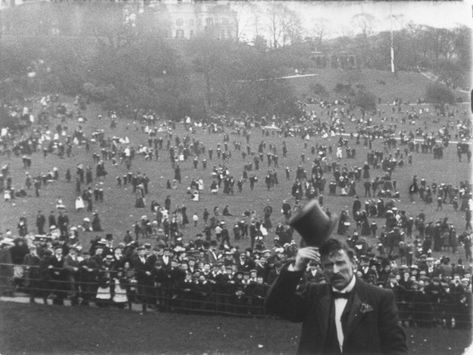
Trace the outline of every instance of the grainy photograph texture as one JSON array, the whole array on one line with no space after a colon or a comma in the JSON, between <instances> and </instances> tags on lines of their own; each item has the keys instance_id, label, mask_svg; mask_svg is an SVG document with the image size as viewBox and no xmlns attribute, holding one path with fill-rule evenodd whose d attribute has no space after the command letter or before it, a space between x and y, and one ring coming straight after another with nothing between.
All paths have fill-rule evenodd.
<instances>
[{"instance_id":1,"label":"grainy photograph texture","mask_svg":"<svg viewBox=\"0 0 473 355\"><path fill-rule=\"evenodd\" d=\"M472 3L468 1L198 1L194 0L74 1L0 0L0 354L296 354L470 354L472 328L472 146L471 107Z\"/></svg>"}]
</instances>

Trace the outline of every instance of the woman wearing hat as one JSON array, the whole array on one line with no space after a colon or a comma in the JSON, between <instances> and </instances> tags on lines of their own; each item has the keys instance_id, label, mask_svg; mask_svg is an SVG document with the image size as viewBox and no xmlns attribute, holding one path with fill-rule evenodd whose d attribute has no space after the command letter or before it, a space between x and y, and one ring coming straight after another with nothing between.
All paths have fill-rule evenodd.
<instances>
[{"instance_id":1,"label":"woman wearing hat","mask_svg":"<svg viewBox=\"0 0 473 355\"><path fill-rule=\"evenodd\" d=\"M96 295L96 303L98 307L106 307L111 304L112 296L112 278L114 271L114 259L113 255L107 254L103 260L103 263L99 269L98 274L98 287Z\"/></svg>"}]
</instances>

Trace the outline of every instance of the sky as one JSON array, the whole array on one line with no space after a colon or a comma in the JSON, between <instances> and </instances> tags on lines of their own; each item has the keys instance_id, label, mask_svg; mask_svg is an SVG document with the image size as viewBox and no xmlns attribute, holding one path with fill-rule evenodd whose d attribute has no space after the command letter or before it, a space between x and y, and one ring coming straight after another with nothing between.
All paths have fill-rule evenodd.
<instances>
[{"instance_id":1,"label":"sky","mask_svg":"<svg viewBox=\"0 0 473 355\"><path fill-rule=\"evenodd\" d=\"M332 38L346 35L351 36L356 34L358 30L353 24L352 17L358 14L370 14L374 19L372 26L373 33L391 29L398 30L410 23L423 24L435 27L451 28L460 25L465 25L473 28L473 0L437 1L417 1L413 0L395 1L345 1L341 0L323 1L303 1L265 0L253 1L223 0L222 2L229 3L233 9L238 11L241 39L249 41L253 40L257 32L265 37L268 37L268 13L267 8L274 4L283 4L295 12L300 19L304 31L303 36L314 36L314 27L316 23L323 19L325 31L324 38ZM255 25L255 13L259 13L257 31ZM24 0L16 0L17 5Z\"/></svg>"},{"instance_id":2,"label":"sky","mask_svg":"<svg viewBox=\"0 0 473 355\"><path fill-rule=\"evenodd\" d=\"M317 19L323 18L325 24L327 37L337 37L343 35L353 35L357 32L352 23L353 16L362 13L374 16L373 31L377 32L390 29L392 25L394 30L404 27L409 23L422 24L437 27L451 28L460 25L473 26L473 0L460 1L379 1L375 2L365 1L323 1L319 2L311 1L278 1L296 12L301 20L301 24L309 36ZM247 39L253 38L255 33L254 5L264 12L263 8L272 3L269 1L249 2L233 2L232 7L239 9L241 19L241 30ZM263 31L266 26L260 25L257 31ZM394 16L391 22L390 13Z\"/></svg>"}]
</instances>

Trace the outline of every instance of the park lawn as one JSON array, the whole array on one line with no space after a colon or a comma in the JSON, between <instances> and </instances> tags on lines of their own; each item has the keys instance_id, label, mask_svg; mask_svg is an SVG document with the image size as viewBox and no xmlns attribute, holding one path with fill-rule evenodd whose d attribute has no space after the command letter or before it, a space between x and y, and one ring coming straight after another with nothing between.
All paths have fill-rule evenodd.
<instances>
[{"instance_id":1,"label":"park lawn","mask_svg":"<svg viewBox=\"0 0 473 355\"><path fill-rule=\"evenodd\" d=\"M150 177L149 193L146 197L146 209L134 208L135 198L130 186L118 187L115 178L128 173L124 165L113 166L109 160L104 163L109 174L103 179L105 198L105 203L93 203L100 216L104 233L81 233L80 238L83 246L87 248L90 240L97 236L103 236L107 233L112 233L117 241L121 241L126 230L132 230L132 224L146 214L151 217L149 206L153 199L162 204L168 194L172 198L172 210L179 206L186 205L189 219L195 211L201 219L197 227L189 225L183 230L185 240L189 240L203 230L202 214L204 207L211 211L217 205L221 212L226 204L230 206L231 217L221 217L231 230L234 222L243 219L242 214L245 210L253 210L262 217L264 206L273 205L272 225L284 220L279 208L285 198L293 205L294 201L290 194L296 168L300 163L310 173L312 157L310 150L312 145L321 144L335 147L338 137L322 138L317 137L307 141L293 137L282 138L277 135L263 136L259 129L253 129L250 142L253 151L257 152L258 145L263 139L266 143L265 153L271 143L278 148L279 160L278 176L280 184L268 191L264 183L264 178L267 172L266 156L258 171L250 171L249 175L255 174L259 180L253 192L245 183L241 194L236 191L234 195L225 195L221 192L215 195L209 192L212 167L222 163L217 160L215 152L218 143L223 147L223 134L209 134L201 128L192 136L214 150L214 159L208 162L207 170L203 170L200 163L198 169L193 168L191 159L181 163L182 184L175 190L166 190L166 181L175 177L166 150L159 151L159 160L146 161L140 156L133 161L131 171L145 173ZM69 167L74 177L76 164L82 163L93 167L95 177L95 167L92 161L92 152L101 153L98 145L92 145L90 154L86 153L84 148L74 146L72 158L60 159L55 153L46 157L38 153L33 154L32 176L48 171L55 167L59 169L59 180L41 190L41 196L37 198L32 190L28 191L28 196L9 203L0 200L0 231L4 232L8 228L16 232L16 226L19 216L26 215L30 231L35 232L35 217L38 210L42 210L46 215L55 208L56 199L61 198L67 207L71 225L79 225L85 217L91 217L90 213L84 211L78 212L74 210L75 186L73 182L65 183L64 172ZM460 234L464 229L464 213L454 211L449 205L436 212L436 204L426 205L418 200L414 205L407 199L407 191L414 175L426 178L427 182L458 184L471 178L470 163L457 161L454 143L445 150L445 159L435 161L430 154L414 154L413 165L395 169L393 179L397 180L401 198L395 205L414 216L422 211L426 213L428 221L435 221L447 216ZM140 126L127 119L119 120L117 129L109 130L109 121L104 118L101 122L96 119L98 113L102 113L96 105L90 105L84 114L89 120L81 126L87 135L102 127L108 136L128 137L134 146L147 144L147 137ZM230 134L229 148L233 155L228 165L231 174L237 179L241 176L245 162L239 152L233 151L233 141L242 141L242 149L246 148L244 137ZM20 157L4 157L0 158L2 164L9 163L14 185L19 189L24 184L25 174ZM351 211L352 198L325 195L325 208L338 214L344 207ZM206 184L199 203L191 201L185 191L192 179L202 177ZM361 166L366 159L367 147L355 144L355 140L346 137L357 151L356 159L342 159L340 163L349 167ZM426 120L429 130L434 131L443 125L445 121ZM282 158L281 141L286 141L289 150L287 158ZM70 133L80 124L74 119L66 122ZM182 137L186 134L182 124L177 124L176 135ZM425 126L424 121L420 119L416 126L402 127L408 130ZM235 243L244 249L250 245L248 239ZM371 177L384 175L382 171L371 169ZM284 170L288 166L291 170L291 178L286 180ZM381 141L375 141L373 149L383 150ZM364 202L362 184L358 183L358 193ZM59 121L52 118L49 128L53 130ZM270 234L266 246L271 247L274 234ZM374 219L380 228L385 222L381 219ZM357 127L350 123L347 132L353 131ZM300 161L302 151L306 157L305 162ZM458 106L459 118L464 107ZM461 250L452 261L464 254ZM327 174L327 182L332 178ZM442 253L451 257L452 253Z\"/></svg>"},{"instance_id":2,"label":"park lawn","mask_svg":"<svg viewBox=\"0 0 473 355\"><path fill-rule=\"evenodd\" d=\"M127 311L15 304L2 302L0 306L0 354L33 353L75 354L88 353L208 353L265 354L294 353L298 342L299 326L291 323L268 319L252 319L160 313L141 314ZM108 160L105 167L109 173L104 180L105 202L94 205L102 219L104 233L81 233L81 241L85 248L93 237L112 233L117 241L121 241L125 231L144 214L151 216L149 205L153 199L162 204L168 193L172 198L172 209L183 204L187 205L189 218L194 211L201 217L204 206L211 212L216 205L222 210L227 203L234 216L223 218L231 228L233 222L240 219L245 210L254 210L262 217L265 205L274 206L273 224L283 220L279 208L283 199L287 198L293 203L290 193L295 169L301 163L309 172L312 158L309 147L316 144L335 145L338 138L313 138L304 149L304 141L294 137L283 138L273 135L264 138L258 129L253 129L250 145L255 152L261 140L278 147L279 161L279 185L268 192L264 184L264 177L267 170L266 159L259 171L249 172L260 178L253 192L246 183L243 193L231 196L209 193L211 167L222 162L213 159L205 171L200 167L194 171L191 160L181 163L183 183L177 190L165 190L166 180L174 177L167 152L161 150L159 161L146 161L140 156L133 162L132 171L146 173L151 179L146 209L134 208L135 198L130 189L116 187L115 176L127 173L125 166L112 166ZM84 217L90 217L90 213L74 211L75 186L64 181L65 169L70 168L73 174L78 163L90 164L93 168L91 153L87 155L83 148L74 147L71 159L59 159L55 154L44 157L38 153L33 155L32 176L58 167L61 179L42 190L38 199L31 190L28 197L7 203L0 199L0 232L9 228L15 232L19 216L23 214L27 217L30 231L35 231L34 220L37 210L41 209L46 215L55 208L55 200L61 197L68 208L71 225L78 225ZM408 201L407 190L414 174L431 182L456 184L471 178L471 165L465 162L458 163L454 144L446 148L444 160L434 160L431 154L414 154L414 165L396 169L393 175L401 192L401 200L396 202L397 206L414 216L423 210L431 221L447 216L461 234L464 229L464 213L454 213L452 206L445 206L443 211L435 211L435 204L429 206L417 201L414 205ZM436 329L406 329L411 354L460 354L471 341L470 331ZM94 119L100 110L93 104L86 111L87 122L82 126L87 134L103 127L107 135L128 136L133 144L146 144L146 135L129 121L120 119L117 129L111 131L106 120L99 122ZM23 186L24 172L20 158L1 156L0 164L9 163L16 188ZM206 189L198 203L190 201L185 191L191 179L203 176ZM237 179L243 170L244 160L233 151L232 140L241 141L244 150L244 137L231 135L229 147L234 157L229 164L230 171ZM337 213L346 206L351 211L352 198L338 196L325 196L325 207ZM193 136L215 150L217 143L223 144L223 134L209 134L200 130ZM349 141L357 150L356 159L340 161L349 167L362 165L366 158L367 148ZM183 231L185 241L204 229L201 221L197 227L189 226ZM289 150L288 157L284 159L281 152L281 140L286 141ZM434 131L445 123L427 121L429 130ZM285 180L284 169L288 165L291 170L291 180ZM77 120L66 122L70 132L78 125ZM249 246L248 239L235 243L244 248ZM176 134L182 136L185 132L179 123ZM372 176L382 176L382 171L371 170ZM375 142L374 149L382 150L381 142ZM437 257L443 254L453 257L450 252L434 253ZM374 218L380 228L385 220ZM54 128L59 121L51 120L50 129ZM305 151L306 162L301 162L300 155ZM273 233L266 244L271 248ZM98 146L92 146L92 151L99 152ZM464 254L459 252L452 261ZM417 126L425 127L420 120ZM357 127L351 126L349 132Z\"/></svg>"},{"instance_id":3,"label":"park lawn","mask_svg":"<svg viewBox=\"0 0 473 355\"><path fill-rule=\"evenodd\" d=\"M132 311L112 309L101 309L85 307L67 307L21 304L9 302L0 302L0 351L2 355L19 354L293 354L296 350L301 325L280 320L269 318L260 319L217 316L207 316L149 312L144 314ZM425 355L463 354L464 350L471 342L471 333L467 330L456 330L437 328L406 328L409 353Z\"/></svg>"}]
</instances>

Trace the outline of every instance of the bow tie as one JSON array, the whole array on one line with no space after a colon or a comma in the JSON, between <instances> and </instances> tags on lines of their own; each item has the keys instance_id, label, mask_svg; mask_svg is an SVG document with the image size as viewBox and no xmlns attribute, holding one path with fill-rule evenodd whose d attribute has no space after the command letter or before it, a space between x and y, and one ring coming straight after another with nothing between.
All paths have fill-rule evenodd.
<instances>
[{"instance_id":1,"label":"bow tie","mask_svg":"<svg viewBox=\"0 0 473 355\"><path fill-rule=\"evenodd\" d=\"M336 299L342 298L346 299L350 299L349 298L351 294L351 292L342 293L340 292L332 291L333 298Z\"/></svg>"}]
</instances>

